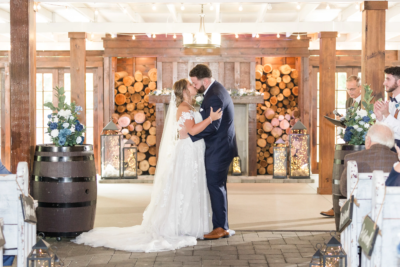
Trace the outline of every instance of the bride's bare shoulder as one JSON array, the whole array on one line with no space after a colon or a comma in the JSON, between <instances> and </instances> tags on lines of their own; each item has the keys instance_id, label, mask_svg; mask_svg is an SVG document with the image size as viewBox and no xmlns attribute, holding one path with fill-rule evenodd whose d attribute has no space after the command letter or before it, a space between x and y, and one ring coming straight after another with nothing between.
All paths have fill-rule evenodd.
<instances>
[{"instance_id":1,"label":"bride's bare shoulder","mask_svg":"<svg viewBox=\"0 0 400 267\"><path fill-rule=\"evenodd\" d=\"M183 102L178 106L178 113L184 112L188 112L190 109L190 107L187 103Z\"/></svg>"}]
</instances>

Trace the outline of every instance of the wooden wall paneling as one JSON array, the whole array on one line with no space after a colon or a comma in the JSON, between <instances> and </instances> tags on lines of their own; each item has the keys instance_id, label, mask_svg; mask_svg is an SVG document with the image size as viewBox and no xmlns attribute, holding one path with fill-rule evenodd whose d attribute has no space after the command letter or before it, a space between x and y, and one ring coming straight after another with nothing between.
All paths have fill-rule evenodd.
<instances>
[{"instance_id":1,"label":"wooden wall paneling","mask_svg":"<svg viewBox=\"0 0 400 267\"><path fill-rule=\"evenodd\" d=\"M229 89L230 88L235 88L235 67L233 62L225 62L224 67L225 67L224 72L224 84L225 88Z\"/></svg>"},{"instance_id":2,"label":"wooden wall paneling","mask_svg":"<svg viewBox=\"0 0 400 267\"><path fill-rule=\"evenodd\" d=\"M310 115L311 127L310 133L311 135L311 165L313 174L318 174L319 168L318 168L317 147L317 141L318 135L317 137L318 112L317 108L318 102L318 82L317 75L319 69L310 65L309 70L311 98L310 100L311 104L311 111Z\"/></svg>"},{"instance_id":3,"label":"wooden wall paneling","mask_svg":"<svg viewBox=\"0 0 400 267\"><path fill-rule=\"evenodd\" d=\"M256 57L256 62L254 62L258 65L263 65L262 61L262 57Z\"/></svg>"},{"instance_id":4,"label":"wooden wall paneling","mask_svg":"<svg viewBox=\"0 0 400 267\"><path fill-rule=\"evenodd\" d=\"M101 152L100 135L102 131L103 127L104 120L103 113L103 106L104 101L103 92L103 71L104 73L103 67L98 67L94 73L94 83L93 100L94 116L93 139L94 145L93 143L97 175L100 174L100 162Z\"/></svg>"},{"instance_id":5,"label":"wooden wall paneling","mask_svg":"<svg viewBox=\"0 0 400 267\"><path fill-rule=\"evenodd\" d=\"M257 104L248 104L248 175L251 176L257 176L257 108L256 110Z\"/></svg>"},{"instance_id":6,"label":"wooden wall paneling","mask_svg":"<svg viewBox=\"0 0 400 267\"><path fill-rule=\"evenodd\" d=\"M164 62L182 62L180 63L195 62L196 62L197 65L199 62L208 62L208 64L212 62L234 62L232 61L241 62L255 62L255 56L243 56L239 55L230 57L231 56L174 56L170 55L172 56L159 57L157 61Z\"/></svg>"},{"instance_id":7,"label":"wooden wall paneling","mask_svg":"<svg viewBox=\"0 0 400 267\"><path fill-rule=\"evenodd\" d=\"M320 63L319 69L320 75L319 86L320 90L319 91L320 106L319 113L319 125L320 129L319 140L319 160L321 168L319 168L319 181L318 194L332 194L332 173L334 157L335 143L335 126L325 119L324 116L328 116L334 118L332 111L335 109L335 75L336 65L335 61L336 57L335 53L336 49L336 42L337 32L319 32L321 57L319 57Z\"/></svg>"},{"instance_id":8,"label":"wooden wall paneling","mask_svg":"<svg viewBox=\"0 0 400 267\"><path fill-rule=\"evenodd\" d=\"M239 62L240 74L240 78L239 76L240 82L240 88L244 88L249 89L251 88L250 72L251 73L250 63L248 62ZM254 76L254 85L255 83L255 75ZM255 72L253 73L255 74Z\"/></svg>"},{"instance_id":9,"label":"wooden wall paneling","mask_svg":"<svg viewBox=\"0 0 400 267\"><path fill-rule=\"evenodd\" d=\"M188 66L187 62L177 62L178 73L177 80L184 79L188 79Z\"/></svg>"},{"instance_id":10,"label":"wooden wall paneling","mask_svg":"<svg viewBox=\"0 0 400 267\"><path fill-rule=\"evenodd\" d=\"M106 126L111 119L110 106L111 98L113 98L114 92L114 86L111 86L110 77L111 79L111 58L109 57L104 57L104 72L103 78L104 76L103 83L104 81L103 92L103 104L104 102L103 111L103 128Z\"/></svg>"},{"instance_id":11,"label":"wooden wall paneling","mask_svg":"<svg viewBox=\"0 0 400 267\"><path fill-rule=\"evenodd\" d=\"M59 86L59 69L54 69L52 70L52 74L53 80L52 78L53 84L53 88L56 88L54 87ZM52 95L53 93L53 97L52 101L54 106L58 106L58 99L57 99L55 94L53 90Z\"/></svg>"},{"instance_id":12,"label":"wooden wall paneling","mask_svg":"<svg viewBox=\"0 0 400 267\"><path fill-rule=\"evenodd\" d=\"M2 79L1 83L4 84L4 88L2 88L1 95L1 137L1 159L4 166L10 171L11 165L11 119L10 112L11 114L10 100L11 96L10 87L10 68L8 63L4 66L4 70L2 73Z\"/></svg>"},{"instance_id":13,"label":"wooden wall paneling","mask_svg":"<svg viewBox=\"0 0 400 267\"><path fill-rule=\"evenodd\" d=\"M212 77L217 80L218 80L219 74L219 66L218 62L210 62L209 64L209 68L210 68L212 72Z\"/></svg>"},{"instance_id":14,"label":"wooden wall paneling","mask_svg":"<svg viewBox=\"0 0 400 267\"><path fill-rule=\"evenodd\" d=\"M78 119L82 124L86 125L86 116L85 118L86 110L86 47L86 32L69 32L68 36L70 39L70 51L71 55L70 58L71 88L71 102L75 102L77 106L81 106L83 110L79 116L78 114Z\"/></svg>"},{"instance_id":15,"label":"wooden wall paneling","mask_svg":"<svg viewBox=\"0 0 400 267\"><path fill-rule=\"evenodd\" d=\"M225 83L225 62L219 62L218 65L219 65L218 70L218 78L216 77L220 83L225 85L225 88L227 88L227 85Z\"/></svg>"},{"instance_id":16,"label":"wooden wall paneling","mask_svg":"<svg viewBox=\"0 0 400 267\"><path fill-rule=\"evenodd\" d=\"M161 144L161 140L164 126L165 116L165 108L164 103L158 103L154 104L156 105L156 155L158 160L159 150L159 144Z\"/></svg>"},{"instance_id":17,"label":"wooden wall paneling","mask_svg":"<svg viewBox=\"0 0 400 267\"><path fill-rule=\"evenodd\" d=\"M163 80L162 76L163 78L163 63L158 61L157 62L157 88L158 90L162 90L163 88L163 81L161 80Z\"/></svg>"},{"instance_id":18,"label":"wooden wall paneling","mask_svg":"<svg viewBox=\"0 0 400 267\"><path fill-rule=\"evenodd\" d=\"M299 98L298 107L300 111L301 116L300 118L302 122L307 128L307 130L311 137L312 132L311 131L312 127L311 122L311 111L314 107L312 105L312 91L309 82L309 61L308 57L296 57L295 62L295 68L299 73Z\"/></svg>"},{"instance_id":19,"label":"wooden wall paneling","mask_svg":"<svg viewBox=\"0 0 400 267\"><path fill-rule=\"evenodd\" d=\"M385 78L384 70L385 68L385 37L386 15L386 11L388 7L388 1L363 1L362 18L362 52L361 57L362 79L362 84L369 84L374 92L375 96L375 99L385 98L385 89L383 85ZM362 98L364 95L364 90L362 90Z\"/></svg>"},{"instance_id":20,"label":"wooden wall paneling","mask_svg":"<svg viewBox=\"0 0 400 267\"><path fill-rule=\"evenodd\" d=\"M240 88L241 80L241 75L240 62L234 62L234 88L240 89L238 88Z\"/></svg>"},{"instance_id":21,"label":"wooden wall paneling","mask_svg":"<svg viewBox=\"0 0 400 267\"><path fill-rule=\"evenodd\" d=\"M163 88L172 88L173 82L173 63L171 62L165 62L163 63L162 64L162 76L156 75L159 77L161 77L157 79L162 81Z\"/></svg>"},{"instance_id":22,"label":"wooden wall paneling","mask_svg":"<svg viewBox=\"0 0 400 267\"><path fill-rule=\"evenodd\" d=\"M189 74L191 70L192 70L195 65L195 63L193 61L189 60L187 64L188 76L190 78Z\"/></svg>"},{"instance_id":23,"label":"wooden wall paneling","mask_svg":"<svg viewBox=\"0 0 400 267\"><path fill-rule=\"evenodd\" d=\"M10 171L16 173L17 163L26 161L30 167L33 157L36 136L35 122L36 112L35 108L36 96L35 88L36 84L36 24L35 13L33 8L34 0L14 0L10 2L10 43L12 48L11 52L10 71L10 122L11 134L12 138L11 143L11 158Z\"/></svg>"},{"instance_id":24,"label":"wooden wall paneling","mask_svg":"<svg viewBox=\"0 0 400 267\"><path fill-rule=\"evenodd\" d=\"M128 73L128 75L133 76L134 74L133 66L134 64L134 58L118 58L117 61L117 72L124 71Z\"/></svg>"},{"instance_id":25,"label":"wooden wall paneling","mask_svg":"<svg viewBox=\"0 0 400 267\"><path fill-rule=\"evenodd\" d=\"M145 57L139 56L141 57L137 57L134 59L135 67L135 71L140 71L144 74L142 75L147 75L149 70L153 68L157 68L157 58L155 57Z\"/></svg>"},{"instance_id":26,"label":"wooden wall paneling","mask_svg":"<svg viewBox=\"0 0 400 267\"><path fill-rule=\"evenodd\" d=\"M173 62L172 65L172 83L174 84L178 79L178 64L177 62Z\"/></svg>"},{"instance_id":27,"label":"wooden wall paneling","mask_svg":"<svg viewBox=\"0 0 400 267\"><path fill-rule=\"evenodd\" d=\"M115 102L114 91L114 87L115 81L114 81L116 69L117 69L117 64L118 60L117 57L112 57L111 60L111 66L110 81L109 79L110 85L109 85L111 93L112 98L111 96L109 99L110 102L109 106L110 112L110 119L111 121L111 116L115 111Z\"/></svg>"},{"instance_id":28,"label":"wooden wall paneling","mask_svg":"<svg viewBox=\"0 0 400 267\"><path fill-rule=\"evenodd\" d=\"M250 62L250 89L255 90L255 83L256 79L255 76L255 72L256 62Z\"/></svg>"},{"instance_id":29,"label":"wooden wall paneling","mask_svg":"<svg viewBox=\"0 0 400 267\"><path fill-rule=\"evenodd\" d=\"M132 73L134 74L136 71L136 58L132 58Z\"/></svg>"}]
</instances>

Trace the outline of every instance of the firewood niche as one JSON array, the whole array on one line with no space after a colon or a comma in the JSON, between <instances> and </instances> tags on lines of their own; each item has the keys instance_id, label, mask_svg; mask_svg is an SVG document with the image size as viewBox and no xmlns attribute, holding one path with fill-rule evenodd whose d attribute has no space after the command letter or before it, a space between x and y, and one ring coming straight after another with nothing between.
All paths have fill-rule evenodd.
<instances>
[{"instance_id":1,"label":"firewood niche","mask_svg":"<svg viewBox=\"0 0 400 267\"><path fill-rule=\"evenodd\" d=\"M157 79L156 58L145 57L141 58L117 58L117 68L114 74L114 98L115 102L114 111L112 118L113 122L117 124L125 138L124 139L130 139L137 145L138 149L137 157L138 163L138 175L154 175L156 168L156 118L155 105L149 102L149 93L157 89Z\"/></svg>"},{"instance_id":2,"label":"firewood niche","mask_svg":"<svg viewBox=\"0 0 400 267\"><path fill-rule=\"evenodd\" d=\"M289 135L291 132L291 128L299 119L300 115L298 107L299 83L299 73L294 68L295 58L258 58L256 68L256 82L255 86L256 90L264 94L264 104L257 104L257 171L259 175L267 174L272 175L273 171L273 148L276 141L281 137L288 145Z\"/></svg>"}]
</instances>

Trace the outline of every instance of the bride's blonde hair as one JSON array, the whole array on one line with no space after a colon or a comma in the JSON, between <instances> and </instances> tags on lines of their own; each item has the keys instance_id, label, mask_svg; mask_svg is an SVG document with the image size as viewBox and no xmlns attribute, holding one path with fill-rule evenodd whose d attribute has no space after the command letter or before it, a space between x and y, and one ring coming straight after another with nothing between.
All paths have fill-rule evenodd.
<instances>
[{"instance_id":1,"label":"bride's blonde hair","mask_svg":"<svg viewBox=\"0 0 400 267\"><path fill-rule=\"evenodd\" d=\"M187 79L182 79L174 83L173 88L176 98L176 106L179 107L179 106L184 100L184 93L187 89L188 91L188 83L189 83Z\"/></svg>"}]
</instances>

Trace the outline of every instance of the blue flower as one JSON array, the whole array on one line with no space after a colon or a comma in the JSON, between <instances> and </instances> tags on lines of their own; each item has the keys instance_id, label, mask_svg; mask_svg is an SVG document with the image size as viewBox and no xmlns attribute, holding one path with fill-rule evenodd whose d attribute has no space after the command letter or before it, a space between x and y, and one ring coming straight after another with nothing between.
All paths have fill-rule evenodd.
<instances>
[{"instance_id":1,"label":"blue flower","mask_svg":"<svg viewBox=\"0 0 400 267\"><path fill-rule=\"evenodd\" d=\"M47 116L49 120L50 118L51 120L52 115L50 114Z\"/></svg>"},{"instance_id":2,"label":"blue flower","mask_svg":"<svg viewBox=\"0 0 400 267\"><path fill-rule=\"evenodd\" d=\"M71 130L69 129L61 129L59 135L59 137L65 138L69 135L71 135Z\"/></svg>"},{"instance_id":3,"label":"blue flower","mask_svg":"<svg viewBox=\"0 0 400 267\"><path fill-rule=\"evenodd\" d=\"M58 125L58 124L54 122L49 125L49 126L51 130L53 130L57 129Z\"/></svg>"},{"instance_id":4,"label":"blue flower","mask_svg":"<svg viewBox=\"0 0 400 267\"><path fill-rule=\"evenodd\" d=\"M369 114L373 114L373 110L371 110L370 109Z\"/></svg>"},{"instance_id":5,"label":"blue flower","mask_svg":"<svg viewBox=\"0 0 400 267\"><path fill-rule=\"evenodd\" d=\"M82 140L80 144L83 144L85 138L83 137L85 136L81 136Z\"/></svg>"},{"instance_id":6,"label":"blue flower","mask_svg":"<svg viewBox=\"0 0 400 267\"><path fill-rule=\"evenodd\" d=\"M367 116L365 116L361 119L365 122L368 123L370 120L371 119Z\"/></svg>"},{"instance_id":7,"label":"blue flower","mask_svg":"<svg viewBox=\"0 0 400 267\"><path fill-rule=\"evenodd\" d=\"M79 123L78 122L75 126L75 130L78 131L78 132L83 130L83 125Z\"/></svg>"},{"instance_id":8,"label":"blue flower","mask_svg":"<svg viewBox=\"0 0 400 267\"><path fill-rule=\"evenodd\" d=\"M75 112L82 111L83 111L83 108L80 106L76 106L75 108Z\"/></svg>"},{"instance_id":9,"label":"blue flower","mask_svg":"<svg viewBox=\"0 0 400 267\"><path fill-rule=\"evenodd\" d=\"M58 142L60 146L63 146L66 142L66 138L60 137L59 138Z\"/></svg>"},{"instance_id":10,"label":"blue flower","mask_svg":"<svg viewBox=\"0 0 400 267\"><path fill-rule=\"evenodd\" d=\"M353 133L350 131L346 131L344 135L343 141L344 140L345 142L349 142L351 140Z\"/></svg>"}]
</instances>

